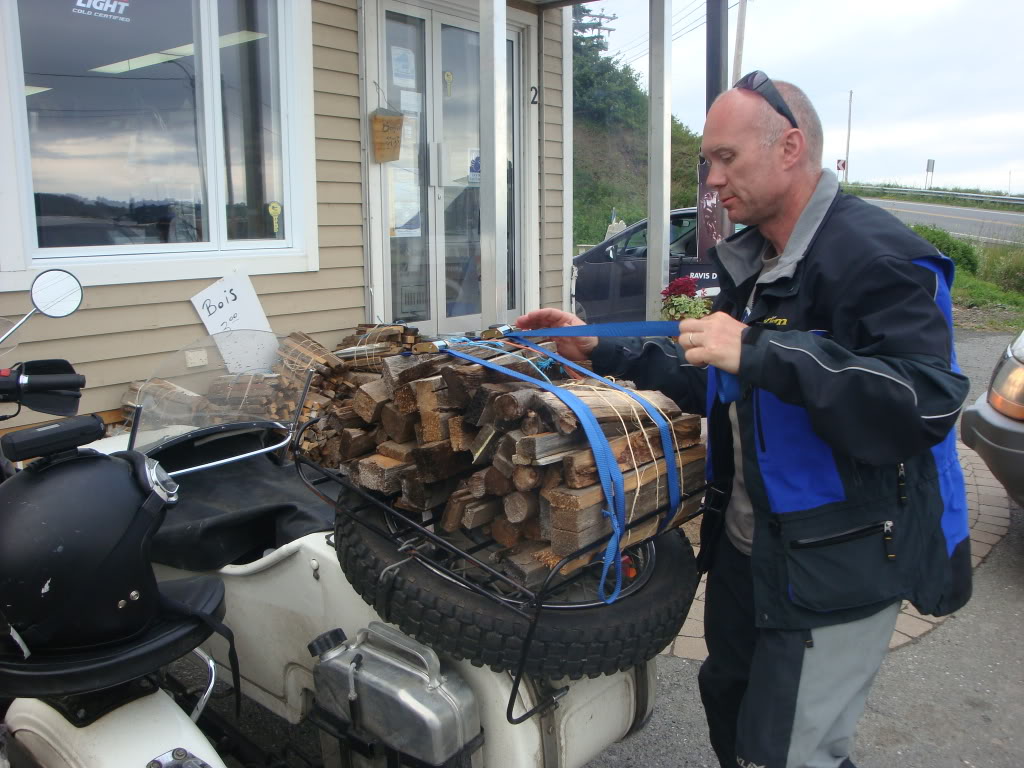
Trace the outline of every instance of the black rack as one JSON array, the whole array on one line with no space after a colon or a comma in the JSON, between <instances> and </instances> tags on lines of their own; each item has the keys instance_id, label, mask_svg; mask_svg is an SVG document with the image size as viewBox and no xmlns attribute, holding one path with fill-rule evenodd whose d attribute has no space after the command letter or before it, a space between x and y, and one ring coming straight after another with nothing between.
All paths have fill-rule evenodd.
<instances>
[{"instance_id":1,"label":"black rack","mask_svg":"<svg viewBox=\"0 0 1024 768\"><path fill-rule=\"evenodd\" d=\"M462 548L432 530L440 521L436 514L423 521L416 521L355 484L337 470L329 470L302 456L295 449L293 453L297 472L302 480L314 493L358 524L393 542L397 550L409 556L397 565L414 560L529 621L529 625L516 671L505 717L513 726L551 708L569 689L564 687L549 691L532 709L517 717L512 715L524 674L530 648L547 601L584 576L587 569L581 569L556 584L552 583L561 569L578 558L605 547L613 534L608 534L564 557L552 568L540 588L535 591L530 589L476 557L476 553L496 544L493 539L478 542L468 549ZM316 486L326 481L333 481L357 495L364 501L384 513L385 518L400 523L393 530L375 525L356 513L364 508L349 509L323 493ZM486 583L500 582L511 591L507 595L498 595L452 569L448 564L456 560L470 564L487 576ZM666 505L635 519L624 528L623 534L653 519L660 519L659 531L676 513ZM303 425L293 438L293 449L301 443L302 435L316 420ZM427 541L447 554L441 558L425 551ZM693 491L681 494L681 502L704 493L705 485ZM303 467L309 467L320 475L320 479L311 481L303 472ZM702 514L699 509L680 521L680 525ZM382 606L375 606L379 613Z\"/></svg>"}]
</instances>

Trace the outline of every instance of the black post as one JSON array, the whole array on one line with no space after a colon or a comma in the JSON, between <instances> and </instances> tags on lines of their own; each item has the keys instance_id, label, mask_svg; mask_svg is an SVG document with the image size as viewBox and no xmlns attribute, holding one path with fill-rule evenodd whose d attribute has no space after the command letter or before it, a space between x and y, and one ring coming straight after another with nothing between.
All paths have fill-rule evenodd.
<instances>
[{"instance_id":1,"label":"black post","mask_svg":"<svg viewBox=\"0 0 1024 768\"><path fill-rule=\"evenodd\" d=\"M728 0L706 0L706 22L707 32L706 55L706 110L710 108L717 96L728 89Z\"/></svg>"}]
</instances>

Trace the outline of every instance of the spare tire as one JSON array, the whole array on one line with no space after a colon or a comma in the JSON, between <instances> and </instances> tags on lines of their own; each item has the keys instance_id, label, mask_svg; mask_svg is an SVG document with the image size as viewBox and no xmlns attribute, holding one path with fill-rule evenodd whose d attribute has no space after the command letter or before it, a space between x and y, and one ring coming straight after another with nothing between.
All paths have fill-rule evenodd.
<instances>
[{"instance_id":1,"label":"spare tire","mask_svg":"<svg viewBox=\"0 0 1024 768\"><path fill-rule=\"evenodd\" d=\"M437 651L497 671L516 671L530 622L516 612L457 584L414 559L392 568L409 557L398 551L395 543L339 512L336 527L336 547L341 568L356 591L386 620ZM646 582L639 589L609 605L543 609L524 670L531 676L551 679L592 677L624 670L653 658L676 638L694 597L698 579L692 547L678 528L659 536L649 545L653 551ZM383 529L385 513L344 489L338 503L360 518Z\"/></svg>"}]
</instances>

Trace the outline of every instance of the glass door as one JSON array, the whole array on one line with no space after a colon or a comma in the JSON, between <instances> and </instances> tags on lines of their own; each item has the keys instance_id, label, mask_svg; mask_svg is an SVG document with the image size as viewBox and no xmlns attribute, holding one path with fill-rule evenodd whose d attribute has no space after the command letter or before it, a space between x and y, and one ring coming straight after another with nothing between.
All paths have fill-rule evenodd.
<instances>
[{"instance_id":1,"label":"glass door","mask_svg":"<svg viewBox=\"0 0 1024 768\"><path fill-rule=\"evenodd\" d=\"M463 333L480 329L482 303L489 300L481 295L480 268L481 253L480 200L481 163L480 140L481 80L480 37L472 23L428 11L386 12L385 62L388 74L386 96L389 107L404 114L400 159L385 165L385 187L391 279L391 314L394 320L418 324L424 332ZM520 141L519 112L518 39L510 35L505 50L509 75L508 94L508 307L512 314L520 304L519 227L516 174Z\"/></svg>"}]
</instances>

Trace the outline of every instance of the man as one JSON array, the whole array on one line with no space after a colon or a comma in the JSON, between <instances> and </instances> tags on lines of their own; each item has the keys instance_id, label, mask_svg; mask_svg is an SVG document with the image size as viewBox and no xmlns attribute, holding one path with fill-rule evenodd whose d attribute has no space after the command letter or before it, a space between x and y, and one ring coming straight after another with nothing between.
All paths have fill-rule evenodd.
<instances>
[{"instance_id":1,"label":"man","mask_svg":"<svg viewBox=\"0 0 1024 768\"><path fill-rule=\"evenodd\" d=\"M708 415L709 483L701 534L701 567L707 571L705 634L709 655L698 675L713 747L722 766L778 768L849 768L855 726L887 648L903 598L911 600L922 613L941 615L961 607L970 596L970 555L963 481L955 451L954 423L968 390L968 380L957 372L952 343L949 290L953 264L887 212L839 192L836 177L821 168L822 131L814 108L800 89L754 72L718 98L708 113L702 144L711 184L733 222L750 225L711 251L721 277L721 292L709 317L681 321L677 346L657 339L558 338L560 351L570 358L592 360L596 371L634 380L641 388L659 388L688 410ZM537 310L517 321L524 329L583 324L577 317L557 310Z\"/></svg>"}]
</instances>

